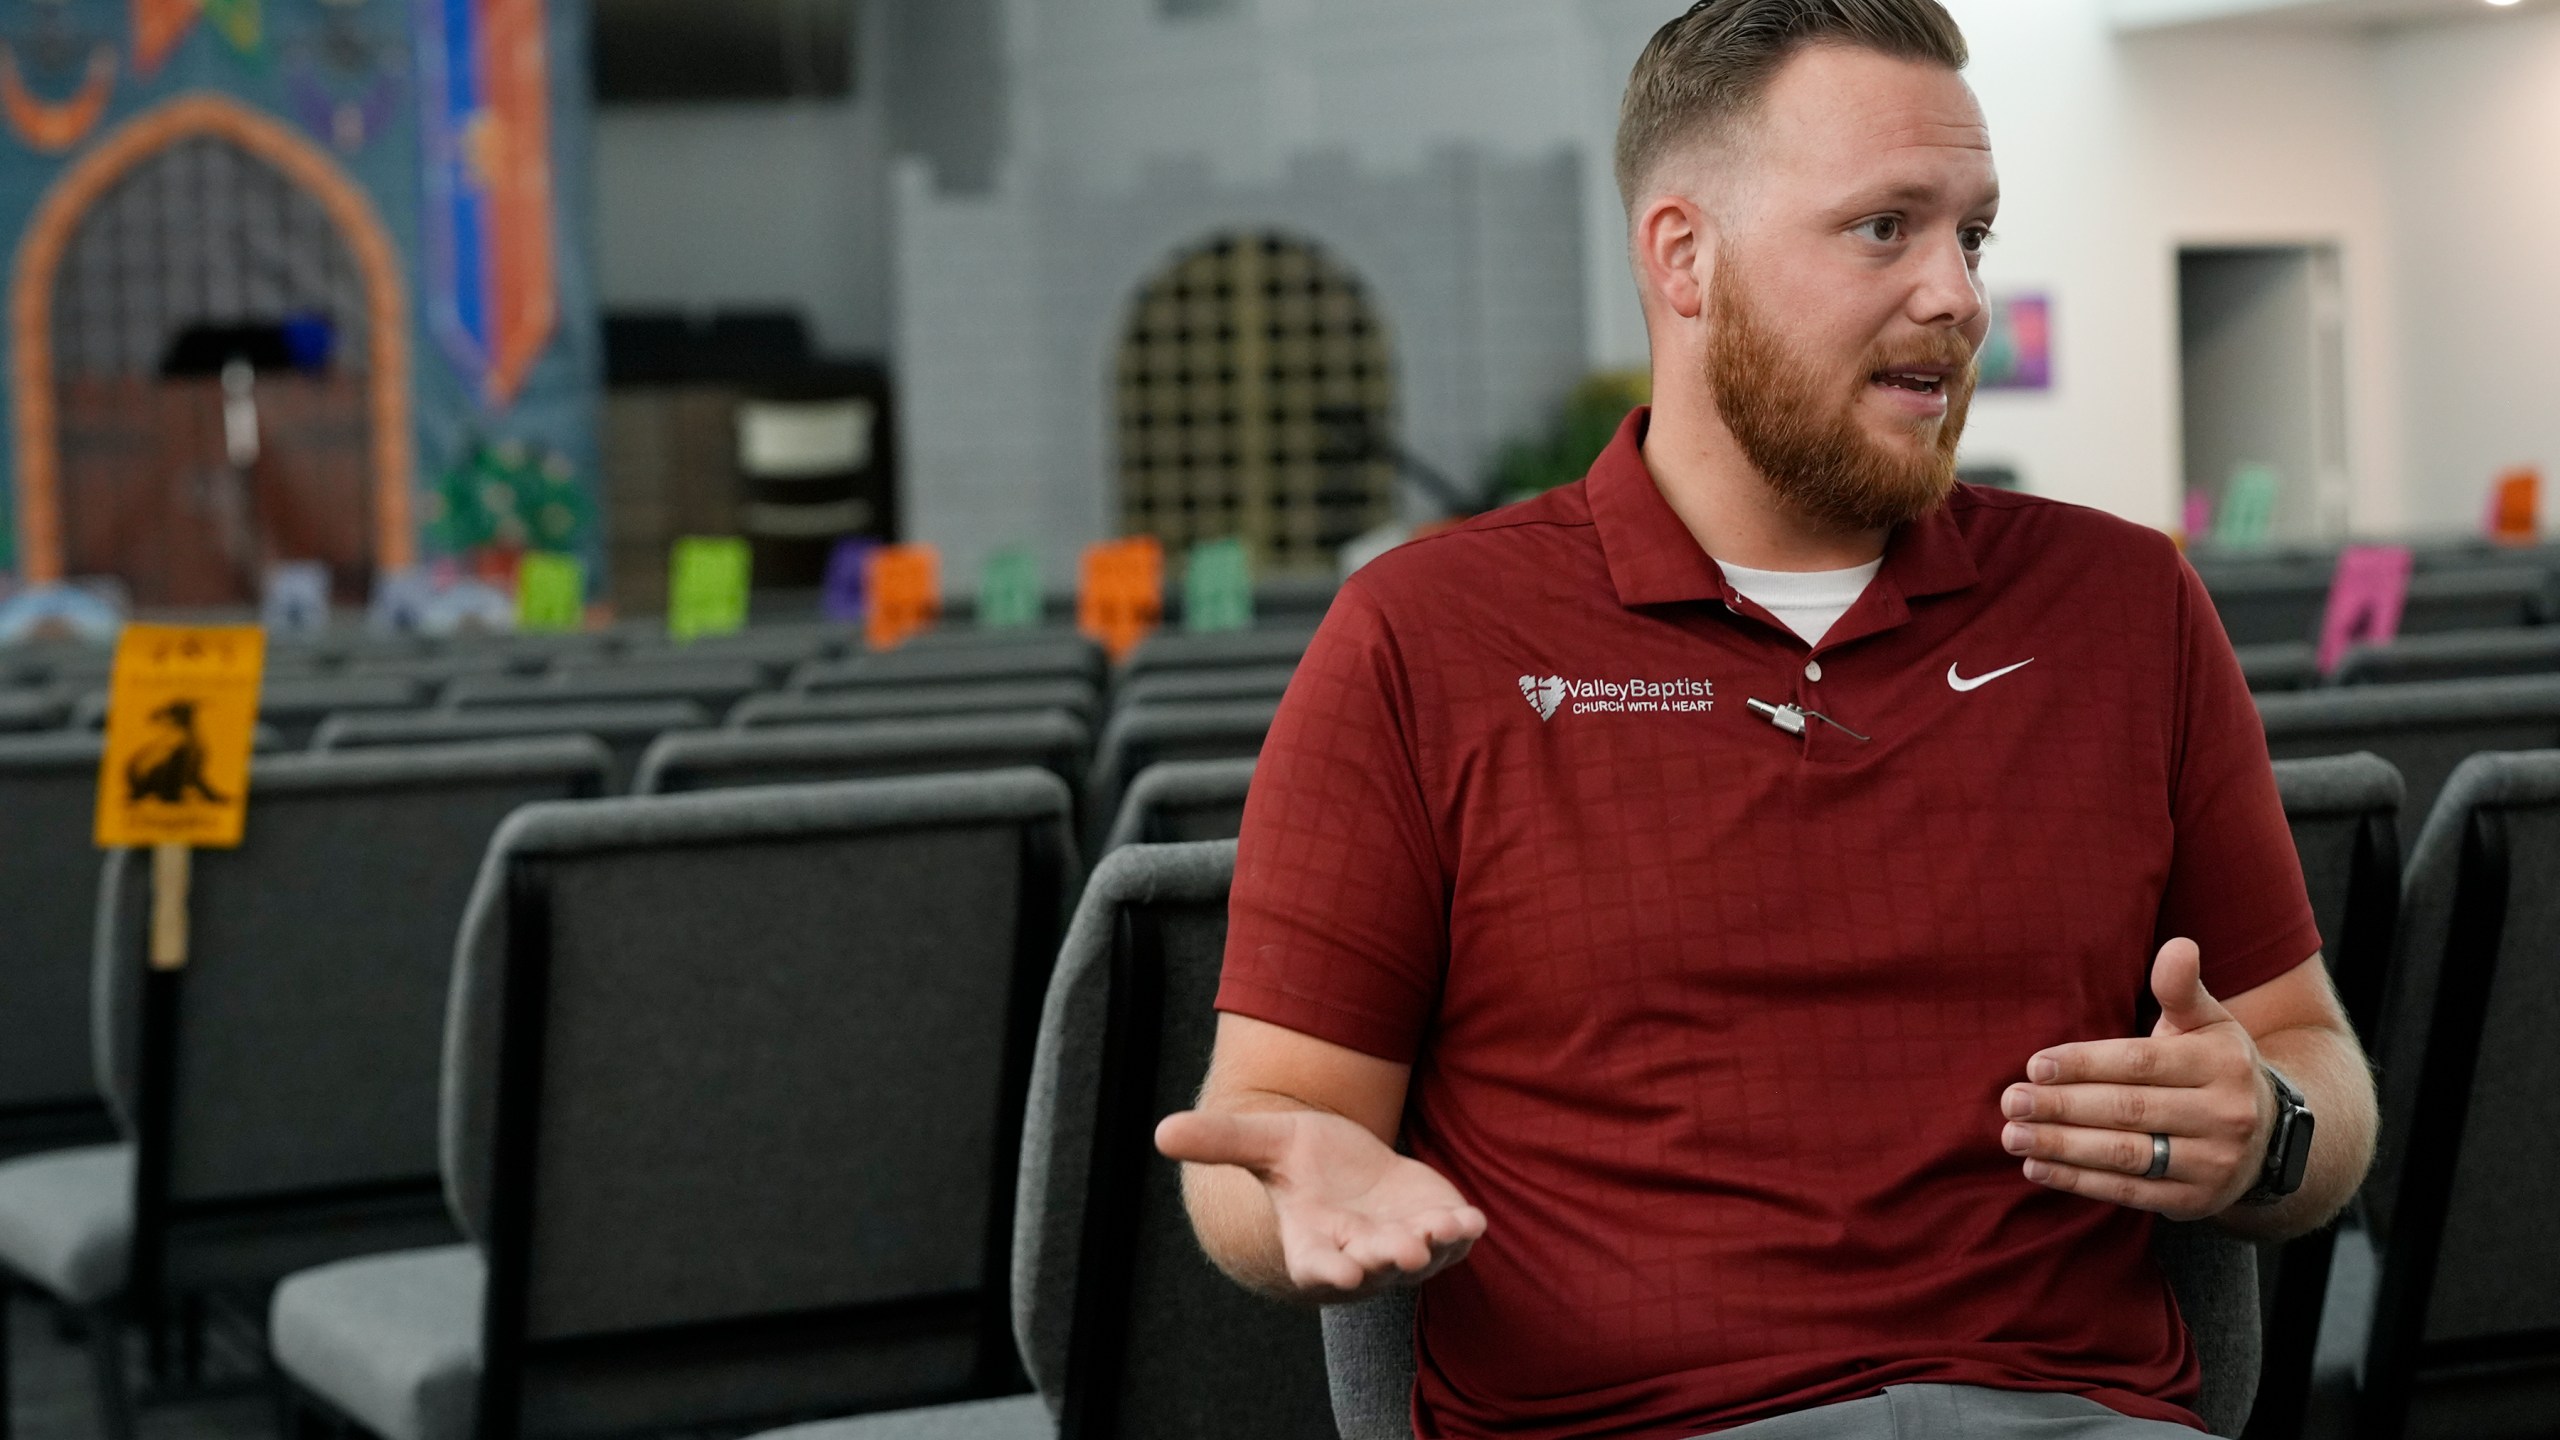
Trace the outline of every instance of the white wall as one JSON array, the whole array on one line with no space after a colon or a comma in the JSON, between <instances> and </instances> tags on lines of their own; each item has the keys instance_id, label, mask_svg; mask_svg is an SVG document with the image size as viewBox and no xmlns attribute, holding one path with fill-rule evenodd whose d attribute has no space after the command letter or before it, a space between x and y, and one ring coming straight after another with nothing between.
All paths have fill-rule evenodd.
<instances>
[{"instance_id":1,"label":"white wall","mask_svg":"<svg viewBox=\"0 0 2560 1440\"><path fill-rule=\"evenodd\" d=\"M2560 14L2548 9L2386 34L2377 44L2396 254L2395 275L2406 313L2406 470L2411 524L2428 529L2476 530L2493 475L2510 465L2539 464L2545 477L2546 526L2560 500L2560 384L2551 361L2560 326L2560 82Z\"/></svg>"},{"instance_id":2,"label":"white wall","mask_svg":"<svg viewBox=\"0 0 2560 1440\"><path fill-rule=\"evenodd\" d=\"M888 129L878 5L868 5L857 46L855 91L851 99L606 107L595 123L598 281L607 308L787 306L805 314L822 349L845 353L885 353L891 342L893 288Z\"/></svg>"}]
</instances>

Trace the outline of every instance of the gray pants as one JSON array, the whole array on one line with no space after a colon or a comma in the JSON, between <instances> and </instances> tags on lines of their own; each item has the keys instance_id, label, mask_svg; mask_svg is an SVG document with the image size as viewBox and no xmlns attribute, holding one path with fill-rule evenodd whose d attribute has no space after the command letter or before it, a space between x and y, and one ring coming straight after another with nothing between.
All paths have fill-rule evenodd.
<instances>
[{"instance_id":1,"label":"gray pants","mask_svg":"<svg viewBox=\"0 0 2560 1440\"><path fill-rule=\"evenodd\" d=\"M2183 1425L2132 1418L2078 1395L2010 1391L1968 1386L1917 1384L1889 1387L1882 1395L1772 1418L1716 1433L1712 1440L2193 1440L2201 1433Z\"/></svg>"}]
</instances>

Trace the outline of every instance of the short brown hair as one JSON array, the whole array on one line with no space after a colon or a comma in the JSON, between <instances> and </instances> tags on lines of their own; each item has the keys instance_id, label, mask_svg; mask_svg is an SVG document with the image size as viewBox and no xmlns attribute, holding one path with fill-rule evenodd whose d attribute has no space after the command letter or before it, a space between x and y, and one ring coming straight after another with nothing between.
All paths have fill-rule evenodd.
<instances>
[{"instance_id":1,"label":"short brown hair","mask_svg":"<svg viewBox=\"0 0 2560 1440\"><path fill-rule=\"evenodd\" d=\"M1617 178L1626 206L1632 211L1657 165L1674 149L1704 135L1723 133L1752 111L1781 66L1799 50L1815 43L1837 43L1962 70L1970 57L1961 29L1938 0L1700 0L1657 32L1634 68L1623 102L1616 157Z\"/></svg>"}]
</instances>

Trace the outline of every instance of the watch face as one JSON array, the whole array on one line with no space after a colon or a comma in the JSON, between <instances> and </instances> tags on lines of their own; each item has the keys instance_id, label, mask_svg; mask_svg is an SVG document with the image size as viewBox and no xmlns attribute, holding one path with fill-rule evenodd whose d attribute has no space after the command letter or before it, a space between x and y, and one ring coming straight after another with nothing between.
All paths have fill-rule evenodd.
<instances>
[{"instance_id":1,"label":"watch face","mask_svg":"<svg viewBox=\"0 0 2560 1440\"><path fill-rule=\"evenodd\" d=\"M2293 1115L2284 1138L2280 1169L2275 1178L2275 1188L2278 1194L2290 1195L2299 1189L2306 1175L2314 1128L2314 1117L2308 1110L2298 1110Z\"/></svg>"}]
</instances>

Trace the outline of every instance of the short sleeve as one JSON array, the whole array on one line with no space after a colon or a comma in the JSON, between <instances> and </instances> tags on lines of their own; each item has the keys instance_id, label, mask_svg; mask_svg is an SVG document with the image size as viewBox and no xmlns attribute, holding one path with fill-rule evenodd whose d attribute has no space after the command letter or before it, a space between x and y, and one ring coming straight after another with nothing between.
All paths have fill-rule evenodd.
<instances>
[{"instance_id":1,"label":"short sleeve","mask_svg":"<svg viewBox=\"0 0 2560 1440\"><path fill-rule=\"evenodd\" d=\"M1448 892L1416 756L1411 695L1391 629L1374 599L1355 581L1338 596L1293 678L1258 760L1243 819L1218 1007L1401 1064L1414 1061L1437 1001L1447 950Z\"/></svg>"},{"instance_id":2,"label":"short sleeve","mask_svg":"<svg viewBox=\"0 0 2560 1440\"><path fill-rule=\"evenodd\" d=\"M2179 561L2180 691L2172 775L2173 854L2154 943L2182 935L2198 942L2206 988L2218 997L2237 996L2288 973L2321 950L2321 942L2271 766L2264 730L2236 657L2198 575Z\"/></svg>"}]
</instances>

